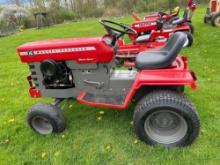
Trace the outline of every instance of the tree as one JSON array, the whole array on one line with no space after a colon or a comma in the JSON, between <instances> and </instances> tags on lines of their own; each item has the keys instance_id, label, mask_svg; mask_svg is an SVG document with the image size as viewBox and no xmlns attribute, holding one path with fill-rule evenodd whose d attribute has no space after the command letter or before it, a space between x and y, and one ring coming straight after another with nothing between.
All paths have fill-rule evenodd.
<instances>
[{"instance_id":1,"label":"tree","mask_svg":"<svg viewBox=\"0 0 220 165\"><path fill-rule=\"evenodd\" d=\"M18 6L21 6L20 0L9 0L10 3Z\"/></svg>"},{"instance_id":2,"label":"tree","mask_svg":"<svg viewBox=\"0 0 220 165\"><path fill-rule=\"evenodd\" d=\"M15 0L16 5L19 6L20 6L20 0Z\"/></svg>"},{"instance_id":3,"label":"tree","mask_svg":"<svg viewBox=\"0 0 220 165\"><path fill-rule=\"evenodd\" d=\"M12 6L8 6L4 8L1 12L0 17L0 35L8 35L13 34L17 31L18 27L20 27L22 23L22 19L26 18L28 17L28 13L24 8L14 5Z\"/></svg>"},{"instance_id":4,"label":"tree","mask_svg":"<svg viewBox=\"0 0 220 165\"><path fill-rule=\"evenodd\" d=\"M28 17L28 11L21 7L14 5L10 6L8 6L3 9L0 15L0 20L11 22L13 22L17 25L19 26L21 22L21 19L27 17Z\"/></svg>"}]
</instances>

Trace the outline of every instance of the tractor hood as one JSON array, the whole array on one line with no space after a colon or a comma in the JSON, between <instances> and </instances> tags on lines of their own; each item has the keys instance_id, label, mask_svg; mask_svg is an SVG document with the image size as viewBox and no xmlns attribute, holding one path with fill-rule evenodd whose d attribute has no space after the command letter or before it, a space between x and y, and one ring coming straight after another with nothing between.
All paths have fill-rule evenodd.
<instances>
[{"instance_id":1,"label":"tractor hood","mask_svg":"<svg viewBox=\"0 0 220 165\"><path fill-rule=\"evenodd\" d=\"M38 62L42 61L46 59L52 59L58 61L72 60L77 62L80 63L96 63L98 62L103 63L110 62L112 59L114 55L114 50L103 41L103 37L91 37L89 38L76 38L62 39L48 40L38 41L26 43L18 47L17 50L18 53L22 62Z\"/></svg>"}]
</instances>

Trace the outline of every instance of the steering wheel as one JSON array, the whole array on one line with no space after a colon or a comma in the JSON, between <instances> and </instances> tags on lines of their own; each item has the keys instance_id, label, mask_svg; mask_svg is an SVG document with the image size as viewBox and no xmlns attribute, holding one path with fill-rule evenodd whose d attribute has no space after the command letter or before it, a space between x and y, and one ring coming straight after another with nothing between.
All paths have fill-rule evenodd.
<instances>
[{"instance_id":1,"label":"steering wheel","mask_svg":"<svg viewBox=\"0 0 220 165\"><path fill-rule=\"evenodd\" d=\"M162 29L165 22L162 18L160 18L156 20L157 28L157 30L161 30Z\"/></svg>"},{"instance_id":2,"label":"steering wheel","mask_svg":"<svg viewBox=\"0 0 220 165\"><path fill-rule=\"evenodd\" d=\"M125 34L132 35L138 34L137 33L134 29L129 26L122 23L118 23L113 21L108 20L104 20L102 19L98 21L103 25L106 30L113 38L112 45L115 45L116 41Z\"/></svg>"},{"instance_id":3,"label":"steering wheel","mask_svg":"<svg viewBox=\"0 0 220 165\"><path fill-rule=\"evenodd\" d=\"M167 13L162 11L159 11L158 14L162 17L166 15L167 15Z\"/></svg>"}]
</instances>

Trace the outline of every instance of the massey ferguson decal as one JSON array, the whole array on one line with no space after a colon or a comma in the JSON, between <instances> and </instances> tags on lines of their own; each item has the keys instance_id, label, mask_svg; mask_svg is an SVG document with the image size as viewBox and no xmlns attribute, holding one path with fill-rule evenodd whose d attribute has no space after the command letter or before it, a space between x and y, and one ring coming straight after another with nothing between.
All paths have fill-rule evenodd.
<instances>
[{"instance_id":1,"label":"massey ferguson decal","mask_svg":"<svg viewBox=\"0 0 220 165\"><path fill-rule=\"evenodd\" d=\"M41 50L37 50L35 51L31 50L23 52L20 52L21 57L22 56L27 56L25 55L31 56L38 55L42 55L46 54L44 55L52 54L63 53L78 52L91 51L95 51L96 49L96 48L92 46L90 47L83 47L67 48L55 49Z\"/></svg>"},{"instance_id":2,"label":"massey ferguson decal","mask_svg":"<svg viewBox=\"0 0 220 165\"><path fill-rule=\"evenodd\" d=\"M139 27L143 27L156 25L156 22L142 22L144 23L139 23L134 25L134 27L138 28Z\"/></svg>"}]
</instances>

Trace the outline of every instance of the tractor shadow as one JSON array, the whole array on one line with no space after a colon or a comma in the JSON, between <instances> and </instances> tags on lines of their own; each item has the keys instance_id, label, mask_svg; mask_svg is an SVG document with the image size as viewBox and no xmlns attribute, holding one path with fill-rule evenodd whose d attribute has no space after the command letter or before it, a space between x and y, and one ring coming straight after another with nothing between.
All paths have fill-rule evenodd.
<instances>
[{"instance_id":1,"label":"tractor shadow","mask_svg":"<svg viewBox=\"0 0 220 165\"><path fill-rule=\"evenodd\" d=\"M106 131L106 129L115 130L112 132L117 132L117 130L121 132L127 131L133 133L131 130L133 128L132 124L133 116L134 109L136 104L132 103L128 108L123 110L111 109L96 107L92 107L84 105L72 100L68 100L63 104L63 108L66 121L67 125L67 130L72 131L76 131L77 129L84 130L93 129L96 131Z\"/></svg>"}]
</instances>

